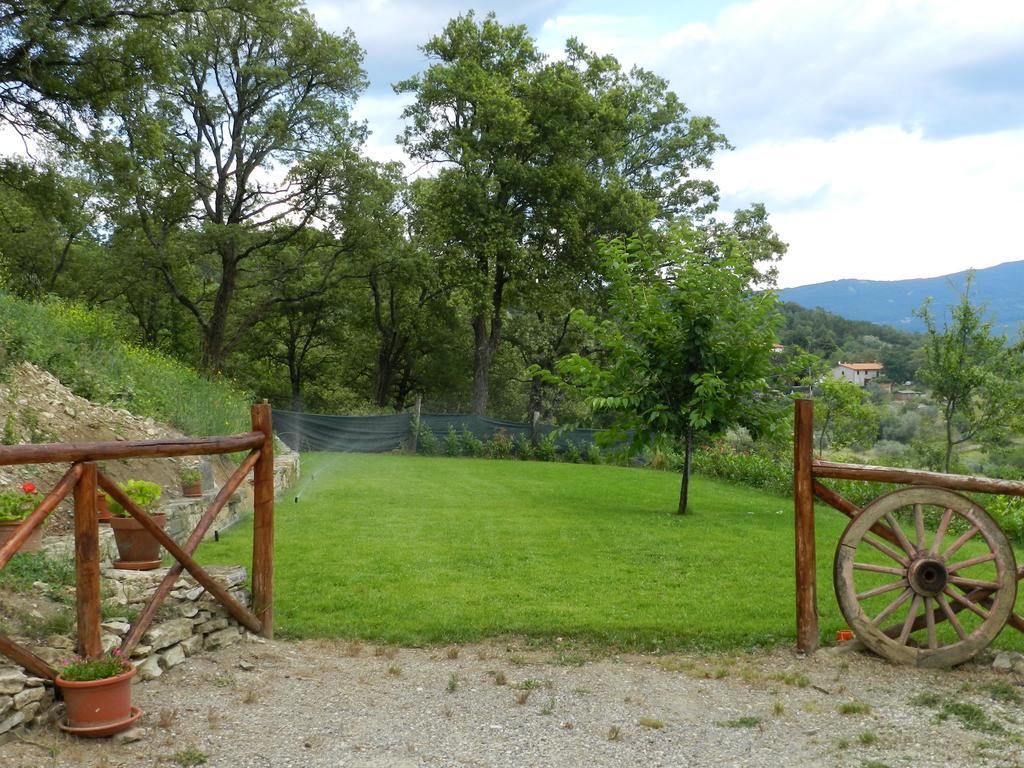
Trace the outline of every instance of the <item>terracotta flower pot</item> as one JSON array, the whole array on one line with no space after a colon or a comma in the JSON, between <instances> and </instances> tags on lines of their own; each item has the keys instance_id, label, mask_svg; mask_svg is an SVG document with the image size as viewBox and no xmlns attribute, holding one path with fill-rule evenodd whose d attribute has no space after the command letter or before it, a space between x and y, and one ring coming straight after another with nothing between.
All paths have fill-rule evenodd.
<instances>
[{"instance_id":1,"label":"terracotta flower pot","mask_svg":"<svg viewBox=\"0 0 1024 768\"><path fill-rule=\"evenodd\" d=\"M103 731L106 736L130 726L134 720L131 704L131 680L137 671L134 665L131 669L114 677L91 681L68 681L57 675L56 683L62 691L66 708L68 729L81 729L87 731ZM123 724L123 728L116 727Z\"/></svg>"},{"instance_id":2,"label":"terracotta flower pot","mask_svg":"<svg viewBox=\"0 0 1024 768\"><path fill-rule=\"evenodd\" d=\"M37 551L41 548L42 538L42 527L38 525L18 550L20 552L32 552ZM16 532L22 521L13 521L11 522L0 522L0 547L4 546L7 542Z\"/></svg>"},{"instance_id":3,"label":"terracotta flower pot","mask_svg":"<svg viewBox=\"0 0 1024 768\"><path fill-rule=\"evenodd\" d=\"M100 524L109 523L112 517L109 507L108 498L105 493L97 490L97 517Z\"/></svg>"},{"instance_id":4,"label":"terracotta flower pot","mask_svg":"<svg viewBox=\"0 0 1024 768\"><path fill-rule=\"evenodd\" d=\"M202 497L203 494L201 481L197 481L190 484L182 484L181 488L183 496L193 498L198 497Z\"/></svg>"},{"instance_id":5,"label":"terracotta flower pot","mask_svg":"<svg viewBox=\"0 0 1024 768\"><path fill-rule=\"evenodd\" d=\"M115 516L110 519L110 525L113 530L120 559L113 564L115 568L135 570L146 570L160 567L160 544L144 527L133 518L127 518ZM150 515L151 520L163 530L167 519L165 514Z\"/></svg>"}]
</instances>

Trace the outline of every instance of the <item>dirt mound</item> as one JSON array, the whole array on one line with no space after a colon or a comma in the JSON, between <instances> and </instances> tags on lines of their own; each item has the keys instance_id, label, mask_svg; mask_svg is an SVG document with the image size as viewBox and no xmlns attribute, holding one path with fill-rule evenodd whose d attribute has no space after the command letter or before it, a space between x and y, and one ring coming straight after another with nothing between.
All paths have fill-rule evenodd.
<instances>
[{"instance_id":1,"label":"dirt mound","mask_svg":"<svg viewBox=\"0 0 1024 768\"><path fill-rule=\"evenodd\" d=\"M3 444L143 440L182 437L182 433L169 426L150 419L138 417L123 409L97 405L74 394L49 373L26 361L14 369L0 385L0 426ZM179 459L135 459L100 462L101 470L115 480L142 479L160 483L165 498L179 496L178 475L183 468L199 467L200 459L188 457ZM49 491L68 468L66 464L0 466L0 491L18 489L26 481L32 482L44 493ZM47 521L47 533L63 532L71 528L71 501L67 500Z\"/></svg>"}]
</instances>

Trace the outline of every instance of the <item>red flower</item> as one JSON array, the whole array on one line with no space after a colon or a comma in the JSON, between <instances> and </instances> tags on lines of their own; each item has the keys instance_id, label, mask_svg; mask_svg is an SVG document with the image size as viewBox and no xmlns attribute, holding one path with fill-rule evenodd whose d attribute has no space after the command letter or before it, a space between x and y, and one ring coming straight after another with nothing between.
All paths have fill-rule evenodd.
<instances>
[{"instance_id":1,"label":"red flower","mask_svg":"<svg viewBox=\"0 0 1024 768\"><path fill-rule=\"evenodd\" d=\"M29 482L25 482L21 487L23 492L27 494L31 494L36 492L36 487L33 483Z\"/></svg>"}]
</instances>

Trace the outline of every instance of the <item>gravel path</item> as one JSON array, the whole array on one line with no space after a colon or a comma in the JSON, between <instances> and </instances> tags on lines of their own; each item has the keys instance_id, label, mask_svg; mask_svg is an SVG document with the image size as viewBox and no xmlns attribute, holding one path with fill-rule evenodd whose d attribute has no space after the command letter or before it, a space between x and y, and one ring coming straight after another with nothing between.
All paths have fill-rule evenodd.
<instances>
[{"instance_id":1,"label":"gravel path","mask_svg":"<svg viewBox=\"0 0 1024 768\"><path fill-rule=\"evenodd\" d=\"M786 650L753 655L583 658L576 654L494 643L446 649L399 649L324 642L246 644L201 656L135 689L134 702L145 710L138 742L72 740L51 727L0 747L0 765L24 768L206 765L228 768L477 766L481 767L766 766L1024 766L1022 703L1014 679L978 665L947 673L898 668L865 655L829 651L805 660Z\"/></svg>"}]
</instances>

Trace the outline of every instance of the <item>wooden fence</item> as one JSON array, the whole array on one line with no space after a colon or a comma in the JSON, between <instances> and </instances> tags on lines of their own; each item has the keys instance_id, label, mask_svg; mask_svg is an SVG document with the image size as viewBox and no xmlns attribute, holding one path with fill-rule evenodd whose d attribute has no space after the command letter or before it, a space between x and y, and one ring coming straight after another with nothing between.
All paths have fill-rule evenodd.
<instances>
[{"instance_id":1,"label":"wooden fence","mask_svg":"<svg viewBox=\"0 0 1024 768\"><path fill-rule=\"evenodd\" d=\"M816 570L814 501L819 500L854 520L877 505L884 496L862 509L820 481L834 479L890 483L920 489L905 497L907 505L913 507L918 532L916 545L904 534L888 508L873 511L862 535L866 540L868 532L894 546L888 549L894 567L884 568L850 562L845 565L848 578L855 568L889 572L903 579L893 583L908 590L905 601L923 602L925 613L908 619L897 635L906 643L909 633L927 627L929 648L937 652L934 622L948 620L966 641L955 615L966 609L986 618L992 614L995 594L1007 592L1010 607L1005 621L984 631L988 642L1007 624L1024 632L1024 619L1012 610L1017 582L1024 578L1024 567L1016 568L1012 550L1001 531L989 532L981 521L990 517L968 499L964 499L971 516L967 532L955 541L957 548L979 533L994 552L958 564L946 563L936 555L937 541L929 548L920 546L925 539L921 505L930 504L949 507L934 537L940 541L958 508L948 491L955 491L1024 496L1024 482L1011 481L916 470L830 462L813 459L813 401L804 399L795 402L794 443L794 483L797 647L807 653L819 646ZM1014 564L1003 577L992 583L978 584L956 576L956 568L1000 559ZM917 589L915 567L934 561L943 580L939 590ZM843 607L841 557L837 550L836 589ZM889 657L909 661L914 654L897 650ZM880 621L867 622L866 642L873 650L870 627ZM866 543L886 553L886 546L872 539ZM942 666L943 657L935 652L934 666ZM878 638L896 636L895 632L880 632ZM921 654L916 663L923 664L928 656ZM934 612L929 607L929 599L936 601Z\"/></svg>"},{"instance_id":2,"label":"wooden fence","mask_svg":"<svg viewBox=\"0 0 1024 768\"><path fill-rule=\"evenodd\" d=\"M151 624L158 609L185 570L226 608L231 616L250 631L268 637L273 637L273 608L272 585L273 569L274 463L271 409L266 402L252 407L252 431L236 435L193 439L28 445L0 447L0 466L71 462L70 468L0 550L0 569L4 568L27 538L71 492L74 498L74 515L77 633L78 653L94 657L102 652L100 633L101 611L99 530L97 516L97 488L102 489L115 500L156 539L177 562L169 570L123 640L122 651L129 656ZM179 546L111 480L99 470L95 462L108 459L157 458L224 454L250 450L212 502L185 543ZM254 525L252 560L253 611L240 604L191 557L214 520L251 471L254 477ZM57 672L47 662L0 633L0 652L41 678L54 679Z\"/></svg>"}]
</instances>

